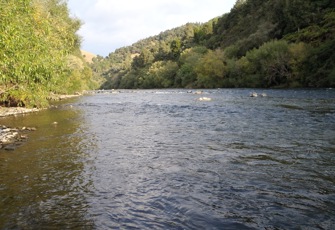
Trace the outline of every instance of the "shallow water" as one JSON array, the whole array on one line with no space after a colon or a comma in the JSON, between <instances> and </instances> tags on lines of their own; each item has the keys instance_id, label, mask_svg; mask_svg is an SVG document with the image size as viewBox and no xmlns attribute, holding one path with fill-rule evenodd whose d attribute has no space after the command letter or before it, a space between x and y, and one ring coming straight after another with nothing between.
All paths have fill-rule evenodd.
<instances>
[{"instance_id":1,"label":"shallow water","mask_svg":"<svg viewBox=\"0 0 335 230\"><path fill-rule=\"evenodd\" d=\"M147 90L125 91L118 94L104 93L73 99L59 105L57 109L47 110L34 114L0 119L0 124L11 126L36 126L38 130L29 134L29 141L13 152L0 150L0 229L181 229L331 229L335 224L335 90L255 90L260 93L264 92L269 96L253 98L248 96L251 90L205 90L203 95L196 95L183 90ZM210 97L212 101L198 101L201 96Z\"/></svg>"}]
</instances>

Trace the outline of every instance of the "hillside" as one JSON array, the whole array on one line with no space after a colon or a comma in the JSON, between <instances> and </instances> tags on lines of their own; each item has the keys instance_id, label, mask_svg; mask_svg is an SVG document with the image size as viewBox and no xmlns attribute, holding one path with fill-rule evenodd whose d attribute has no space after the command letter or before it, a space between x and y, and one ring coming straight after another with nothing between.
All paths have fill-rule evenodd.
<instances>
[{"instance_id":1,"label":"hillside","mask_svg":"<svg viewBox=\"0 0 335 230\"><path fill-rule=\"evenodd\" d=\"M106 80L101 88L168 88L172 87L191 88L248 87L282 88L293 87L335 87L335 54L331 51L335 50L335 2L330 0L298 0L294 1L278 0L237 0L235 5L230 12L203 24L189 23L180 27L165 31L156 36L150 37L139 41L130 46L123 47L110 54L105 58L97 58L91 65L95 75L103 76Z\"/></svg>"},{"instance_id":2,"label":"hillside","mask_svg":"<svg viewBox=\"0 0 335 230\"><path fill-rule=\"evenodd\" d=\"M81 50L81 53L83 57L86 62L91 63L93 62L93 58L97 57L98 56L94 54L83 50Z\"/></svg>"}]
</instances>

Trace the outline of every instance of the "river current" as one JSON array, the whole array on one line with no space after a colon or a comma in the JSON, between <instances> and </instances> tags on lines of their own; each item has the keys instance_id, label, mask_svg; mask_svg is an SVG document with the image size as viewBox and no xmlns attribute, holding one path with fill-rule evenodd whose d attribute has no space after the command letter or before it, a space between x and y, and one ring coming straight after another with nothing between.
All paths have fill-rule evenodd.
<instances>
[{"instance_id":1,"label":"river current","mask_svg":"<svg viewBox=\"0 0 335 230\"><path fill-rule=\"evenodd\" d=\"M32 114L0 119L0 124L15 127L36 127L38 131L30 132L28 141L14 151L0 150L0 229L332 229L335 225L335 89L311 90L254 90L259 93L266 93L267 97L249 97L251 89L218 89L205 91L200 95L183 90L124 90L119 93L107 91L73 99L58 104L55 108ZM199 101L199 97L209 97L212 101Z\"/></svg>"}]
</instances>

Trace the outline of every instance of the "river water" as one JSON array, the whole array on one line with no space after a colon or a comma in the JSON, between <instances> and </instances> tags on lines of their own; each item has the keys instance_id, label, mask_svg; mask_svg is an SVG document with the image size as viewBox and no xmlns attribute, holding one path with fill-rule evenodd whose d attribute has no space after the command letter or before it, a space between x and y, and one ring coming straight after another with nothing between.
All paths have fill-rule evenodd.
<instances>
[{"instance_id":1,"label":"river water","mask_svg":"<svg viewBox=\"0 0 335 230\"><path fill-rule=\"evenodd\" d=\"M123 91L118 94L106 92L74 99L59 104L57 108L23 116L0 118L0 124L15 127L37 127L37 131L29 133L29 141L14 151L0 151L0 229L332 229L335 225L335 90L255 90L259 93L265 92L267 97L249 97L250 89L220 89L205 91L201 96L182 90L147 90ZM199 97L210 97L212 101L199 101Z\"/></svg>"}]
</instances>

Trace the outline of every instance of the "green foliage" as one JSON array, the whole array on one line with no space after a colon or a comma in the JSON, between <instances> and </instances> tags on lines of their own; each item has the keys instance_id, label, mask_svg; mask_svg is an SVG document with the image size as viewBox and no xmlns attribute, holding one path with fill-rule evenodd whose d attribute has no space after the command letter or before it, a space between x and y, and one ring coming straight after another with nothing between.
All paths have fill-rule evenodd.
<instances>
[{"instance_id":1,"label":"green foliage","mask_svg":"<svg viewBox=\"0 0 335 230\"><path fill-rule=\"evenodd\" d=\"M152 63L152 62L154 58L152 54L149 50L145 49L143 49L140 54L139 56L135 56L132 62L132 66L134 69L143 68Z\"/></svg>"},{"instance_id":2,"label":"green foliage","mask_svg":"<svg viewBox=\"0 0 335 230\"><path fill-rule=\"evenodd\" d=\"M72 91L74 83L78 81L78 77L76 71L84 66L81 59L75 61L74 57L69 55L79 51L80 43L80 38L76 33L81 24L79 20L70 18L66 2L59 0L9 0L0 2L0 71L1 101L16 101L19 103L14 103L22 106L41 107L47 105L47 99L49 92L60 93L67 93ZM85 71L85 77L89 76L89 72ZM68 89L67 85L72 85ZM69 57L72 58L69 63Z\"/></svg>"},{"instance_id":3,"label":"green foliage","mask_svg":"<svg viewBox=\"0 0 335 230\"><path fill-rule=\"evenodd\" d=\"M197 75L196 71L195 70L195 66L197 66L201 59L208 51L207 47L201 46L197 46L192 48L184 50L181 55L179 59L179 63L180 67L177 73L175 80L175 86L177 87L181 87L192 88L196 87Z\"/></svg>"},{"instance_id":4,"label":"green foliage","mask_svg":"<svg viewBox=\"0 0 335 230\"><path fill-rule=\"evenodd\" d=\"M224 54L225 53L220 50L219 49L214 51L209 50L199 61L195 67L195 71L197 75L197 86L200 88L208 88L221 87L221 83L224 77L226 70L226 62Z\"/></svg>"},{"instance_id":5,"label":"green foliage","mask_svg":"<svg viewBox=\"0 0 335 230\"><path fill-rule=\"evenodd\" d=\"M140 71L135 71L133 70L124 75L123 76L120 81L119 88L127 89L131 89L138 88L138 81L141 81L141 78L138 78L138 76L144 76L139 74Z\"/></svg>"},{"instance_id":6,"label":"green foliage","mask_svg":"<svg viewBox=\"0 0 335 230\"><path fill-rule=\"evenodd\" d=\"M323 16L318 24L314 23L297 32L291 34L285 35L285 39L291 42L303 42L308 43L314 46L315 47L322 45L325 41L335 39L335 9L331 10L327 10Z\"/></svg>"},{"instance_id":7,"label":"green foliage","mask_svg":"<svg viewBox=\"0 0 335 230\"><path fill-rule=\"evenodd\" d=\"M331 40L324 43L318 47L312 49L309 56L305 60L303 67L302 75L304 76L303 81L304 79L304 84L310 87L335 87L335 52L334 54L335 46L335 40Z\"/></svg>"},{"instance_id":8,"label":"green foliage","mask_svg":"<svg viewBox=\"0 0 335 230\"><path fill-rule=\"evenodd\" d=\"M171 58L174 60L178 59L180 55L181 51L181 43L180 39L176 39L172 41L170 45L171 54Z\"/></svg>"},{"instance_id":9,"label":"green foliage","mask_svg":"<svg viewBox=\"0 0 335 230\"><path fill-rule=\"evenodd\" d=\"M335 1L329 0L237 0L230 12L203 24L189 24L163 32L158 35L144 39L128 47L121 48L112 53L108 57L100 59L92 65L94 73L105 77L106 81L102 87L125 88L154 88L177 87L189 88L244 87L334 87L335 81L335 58L333 50L335 50Z\"/></svg>"}]
</instances>

